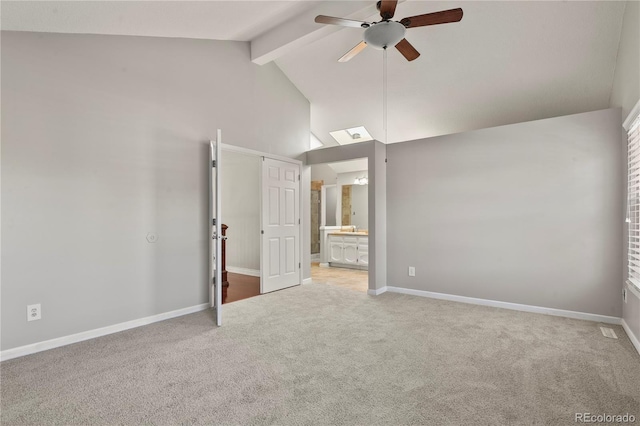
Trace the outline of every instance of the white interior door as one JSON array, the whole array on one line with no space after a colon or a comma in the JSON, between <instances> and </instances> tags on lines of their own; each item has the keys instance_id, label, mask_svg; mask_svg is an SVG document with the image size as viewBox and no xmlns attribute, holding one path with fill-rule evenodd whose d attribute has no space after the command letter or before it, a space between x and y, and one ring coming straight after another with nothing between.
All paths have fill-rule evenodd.
<instances>
[{"instance_id":1,"label":"white interior door","mask_svg":"<svg viewBox=\"0 0 640 426\"><path fill-rule=\"evenodd\" d=\"M209 225L210 225L208 234L209 244L209 274L210 304L215 310L216 323L218 326L222 325L222 264L221 199L221 181L220 176L221 154L221 130L217 130L217 141L210 141L210 155L209 180L210 184L209 199Z\"/></svg>"},{"instance_id":2,"label":"white interior door","mask_svg":"<svg viewBox=\"0 0 640 426\"><path fill-rule=\"evenodd\" d=\"M262 176L262 238L261 293L267 293L300 284L301 277L300 270L301 265L300 252L300 165L263 157Z\"/></svg>"}]
</instances>

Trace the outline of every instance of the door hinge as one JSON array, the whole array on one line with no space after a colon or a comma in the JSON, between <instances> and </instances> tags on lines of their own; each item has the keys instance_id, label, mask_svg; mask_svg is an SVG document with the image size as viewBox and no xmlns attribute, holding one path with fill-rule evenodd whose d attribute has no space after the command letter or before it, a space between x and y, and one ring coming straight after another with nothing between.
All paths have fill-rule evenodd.
<instances>
[{"instance_id":1,"label":"door hinge","mask_svg":"<svg viewBox=\"0 0 640 426\"><path fill-rule=\"evenodd\" d=\"M216 221L215 217L212 221L212 225L215 226L216 225Z\"/></svg>"},{"instance_id":2,"label":"door hinge","mask_svg":"<svg viewBox=\"0 0 640 426\"><path fill-rule=\"evenodd\" d=\"M300 174L298 174L298 181L300 181Z\"/></svg>"},{"instance_id":3,"label":"door hinge","mask_svg":"<svg viewBox=\"0 0 640 426\"><path fill-rule=\"evenodd\" d=\"M299 263L299 270L301 267L301 263Z\"/></svg>"},{"instance_id":4,"label":"door hinge","mask_svg":"<svg viewBox=\"0 0 640 426\"><path fill-rule=\"evenodd\" d=\"M301 219L299 219L299 224L301 224Z\"/></svg>"},{"instance_id":5,"label":"door hinge","mask_svg":"<svg viewBox=\"0 0 640 426\"><path fill-rule=\"evenodd\" d=\"M212 168L215 168L216 166L216 160L212 160Z\"/></svg>"},{"instance_id":6,"label":"door hinge","mask_svg":"<svg viewBox=\"0 0 640 426\"><path fill-rule=\"evenodd\" d=\"M261 230L261 234L264 234L264 230Z\"/></svg>"}]
</instances>

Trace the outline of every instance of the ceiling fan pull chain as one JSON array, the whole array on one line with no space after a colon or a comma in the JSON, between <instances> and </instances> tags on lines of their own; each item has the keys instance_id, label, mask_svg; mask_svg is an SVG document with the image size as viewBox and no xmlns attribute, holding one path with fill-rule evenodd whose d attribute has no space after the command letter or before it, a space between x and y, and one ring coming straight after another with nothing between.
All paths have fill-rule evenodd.
<instances>
[{"instance_id":1,"label":"ceiling fan pull chain","mask_svg":"<svg viewBox=\"0 0 640 426\"><path fill-rule=\"evenodd\" d=\"M383 115L384 137L384 144L388 143L388 136L387 113L387 80L387 51L386 47L383 51Z\"/></svg>"}]
</instances>

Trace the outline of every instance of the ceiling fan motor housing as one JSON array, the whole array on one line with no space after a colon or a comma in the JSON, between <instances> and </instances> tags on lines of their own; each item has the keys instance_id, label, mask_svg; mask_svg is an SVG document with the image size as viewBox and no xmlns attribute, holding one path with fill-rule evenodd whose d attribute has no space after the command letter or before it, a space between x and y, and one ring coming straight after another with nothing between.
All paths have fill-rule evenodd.
<instances>
[{"instance_id":1,"label":"ceiling fan motor housing","mask_svg":"<svg viewBox=\"0 0 640 426\"><path fill-rule=\"evenodd\" d=\"M389 46L394 46L404 38L406 30L405 26L397 22L389 21L382 21L366 29L364 33L364 40L368 45L382 51Z\"/></svg>"}]
</instances>

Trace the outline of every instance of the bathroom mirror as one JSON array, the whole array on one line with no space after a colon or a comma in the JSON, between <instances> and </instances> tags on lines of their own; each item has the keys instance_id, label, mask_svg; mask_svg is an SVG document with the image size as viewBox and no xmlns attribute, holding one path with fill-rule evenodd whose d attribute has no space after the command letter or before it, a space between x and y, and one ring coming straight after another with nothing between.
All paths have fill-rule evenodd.
<instances>
[{"instance_id":1,"label":"bathroom mirror","mask_svg":"<svg viewBox=\"0 0 640 426\"><path fill-rule=\"evenodd\" d=\"M323 185L322 189L323 195L322 201L321 205L325 208L323 209L322 222L322 226L336 226L337 221L336 219L337 197L337 185Z\"/></svg>"},{"instance_id":2,"label":"bathroom mirror","mask_svg":"<svg viewBox=\"0 0 640 426\"><path fill-rule=\"evenodd\" d=\"M350 221L349 225L354 226L360 230L364 230L368 229L368 185L351 185L350 198Z\"/></svg>"}]
</instances>

